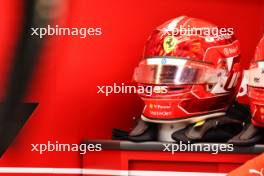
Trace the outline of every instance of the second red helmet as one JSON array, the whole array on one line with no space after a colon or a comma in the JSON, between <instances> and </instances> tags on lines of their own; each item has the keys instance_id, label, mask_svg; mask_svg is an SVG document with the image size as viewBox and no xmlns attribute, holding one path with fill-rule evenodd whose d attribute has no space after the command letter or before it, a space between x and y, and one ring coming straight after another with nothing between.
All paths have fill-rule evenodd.
<instances>
[{"instance_id":1,"label":"second red helmet","mask_svg":"<svg viewBox=\"0 0 264 176\"><path fill-rule=\"evenodd\" d=\"M264 127L264 36L263 36L258 45L256 49L255 55L250 67L249 71L248 88L248 94L250 101L250 105L252 116L252 122L254 125Z\"/></svg>"}]
</instances>

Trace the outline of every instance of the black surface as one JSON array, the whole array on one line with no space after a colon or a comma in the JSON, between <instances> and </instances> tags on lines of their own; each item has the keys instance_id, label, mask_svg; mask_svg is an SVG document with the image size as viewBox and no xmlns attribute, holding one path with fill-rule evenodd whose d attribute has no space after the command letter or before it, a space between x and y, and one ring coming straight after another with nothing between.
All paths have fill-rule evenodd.
<instances>
[{"instance_id":1,"label":"black surface","mask_svg":"<svg viewBox=\"0 0 264 176\"><path fill-rule=\"evenodd\" d=\"M0 156L2 156L8 147L12 142L18 134L21 129L22 129L24 125L31 115L38 105L38 103L21 103L23 104L19 104L17 108L13 113L14 115L7 120L9 121L4 121L6 122L0 124ZM2 102L2 104L0 104L0 112L2 111L4 107Z\"/></svg>"},{"instance_id":2,"label":"black surface","mask_svg":"<svg viewBox=\"0 0 264 176\"><path fill-rule=\"evenodd\" d=\"M4 95L3 102L0 108L0 158L12 141L18 133L36 107L36 104L23 104L23 100L28 90L35 68L40 57L41 50L43 45L44 39L37 36L32 36L30 28L41 27L49 22L50 18L43 14L43 12L49 12L51 6L47 5L43 6L43 3L39 3L40 0L23 0L21 24L21 29L19 30L19 34L14 52L13 58L11 58L10 70L7 78L6 87L4 91Z\"/></svg>"},{"instance_id":3,"label":"black surface","mask_svg":"<svg viewBox=\"0 0 264 176\"><path fill-rule=\"evenodd\" d=\"M127 151L125 150L136 151L163 151L164 149L164 144L172 144L174 143L162 142L141 142L139 143L127 141L123 141L105 140L86 140L81 143L90 144L102 144L102 149L105 150L122 150ZM264 152L264 145L256 145L252 146L234 146L234 151L232 152L218 152L221 153L248 153L248 154L252 153L256 154ZM209 151L209 153L215 151L211 150L213 151ZM210 143L210 145L213 145L213 143ZM200 144L204 144L202 143L197 143ZM208 144L209 143L205 144L208 145Z\"/></svg>"}]
</instances>

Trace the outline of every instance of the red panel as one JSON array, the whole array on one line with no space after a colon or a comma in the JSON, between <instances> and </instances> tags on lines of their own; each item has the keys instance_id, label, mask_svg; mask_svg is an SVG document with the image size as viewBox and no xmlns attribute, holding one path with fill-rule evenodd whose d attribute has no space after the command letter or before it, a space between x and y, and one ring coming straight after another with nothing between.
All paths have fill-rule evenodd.
<instances>
[{"instance_id":1,"label":"red panel","mask_svg":"<svg viewBox=\"0 0 264 176\"><path fill-rule=\"evenodd\" d=\"M194 162L166 161L161 162L159 161L131 161L129 167L130 170L147 170L168 171L187 172L198 172L223 173L227 173L234 169L238 167L242 164L235 163L237 164L223 163L225 164L219 163L213 163L209 161L208 162L204 162L198 163L199 162Z\"/></svg>"},{"instance_id":2,"label":"red panel","mask_svg":"<svg viewBox=\"0 0 264 176\"><path fill-rule=\"evenodd\" d=\"M182 172L180 171L191 172L199 172L222 173L227 173L232 170L238 167L246 161L255 157L257 155L243 154L236 154L226 153L216 155L207 153L176 153L173 155L167 152L158 152L130 151L117 151L106 151L98 153L92 152L85 154L83 160L83 167L87 169L102 169L125 170L164 171L175 171Z\"/></svg>"}]
</instances>

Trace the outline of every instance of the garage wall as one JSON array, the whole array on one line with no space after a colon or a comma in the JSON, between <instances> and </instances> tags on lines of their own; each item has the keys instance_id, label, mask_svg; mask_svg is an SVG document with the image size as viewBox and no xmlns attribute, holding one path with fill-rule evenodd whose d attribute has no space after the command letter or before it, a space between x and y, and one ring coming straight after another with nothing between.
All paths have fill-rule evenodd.
<instances>
[{"instance_id":1,"label":"garage wall","mask_svg":"<svg viewBox=\"0 0 264 176\"><path fill-rule=\"evenodd\" d=\"M41 155L35 152L31 152L31 143L47 143L48 140L63 143L78 143L83 139L109 139L111 135L111 129L115 127L129 129L133 124L132 116L139 116L144 104L136 95L114 95L106 96L97 94L97 85L113 85L113 83L129 83L134 69L141 57L144 44L152 29L169 19L182 15L190 16L204 19L224 27L234 27L241 44L242 54L241 61L244 67L248 66L249 61L253 56L255 47L264 30L264 6L262 0L199 0L129 0L125 1L119 0L111 0L107 1L99 0L94 1L90 0L69 0L65 17L60 24L71 27L103 27L103 36L82 39L71 37L57 37L49 39L44 48L41 61L35 73L33 82L30 87L29 94L26 100L39 102L39 106L12 145L0 160L0 166L76 167L80 167L80 157L77 152L52 152ZM11 44L0 45L7 48L0 50L1 90L4 86L5 76L8 71L9 58L17 33L14 27L19 27L21 3L15 5L10 1L1 1L0 12L1 16L0 31L0 42L4 41Z\"/></svg>"}]
</instances>

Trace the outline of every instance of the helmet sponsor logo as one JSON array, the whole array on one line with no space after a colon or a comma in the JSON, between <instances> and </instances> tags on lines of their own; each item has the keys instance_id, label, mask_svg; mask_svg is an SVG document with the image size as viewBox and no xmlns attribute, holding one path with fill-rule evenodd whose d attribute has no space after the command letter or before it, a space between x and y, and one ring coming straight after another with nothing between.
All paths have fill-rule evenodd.
<instances>
[{"instance_id":1,"label":"helmet sponsor logo","mask_svg":"<svg viewBox=\"0 0 264 176\"><path fill-rule=\"evenodd\" d=\"M204 125L205 124L205 120L201 121L199 121L193 126L196 127L200 127Z\"/></svg>"},{"instance_id":2,"label":"helmet sponsor logo","mask_svg":"<svg viewBox=\"0 0 264 176\"><path fill-rule=\"evenodd\" d=\"M258 77L254 77L254 81L255 83L259 83L260 82L260 78Z\"/></svg>"},{"instance_id":3,"label":"helmet sponsor logo","mask_svg":"<svg viewBox=\"0 0 264 176\"><path fill-rule=\"evenodd\" d=\"M249 173L253 174L257 174L259 176L264 176L264 168L261 168L261 170L251 169L250 168Z\"/></svg>"},{"instance_id":4,"label":"helmet sponsor logo","mask_svg":"<svg viewBox=\"0 0 264 176\"><path fill-rule=\"evenodd\" d=\"M165 37L163 45L163 47L166 53L170 53L175 47L178 42L176 38L173 36L169 36Z\"/></svg>"},{"instance_id":5,"label":"helmet sponsor logo","mask_svg":"<svg viewBox=\"0 0 264 176\"><path fill-rule=\"evenodd\" d=\"M162 58L161 63L162 64L166 64L167 63L167 59L166 58Z\"/></svg>"},{"instance_id":6,"label":"helmet sponsor logo","mask_svg":"<svg viewBox=\"0 0 264 176\"><path fill-rule=\"evenodd\" d=\"M224 48L224 50L223 51L226 56L231 56L229 55L237 54L238 50L239 50L238 46L232 46Z\"/></svg>"}]
</instances>

